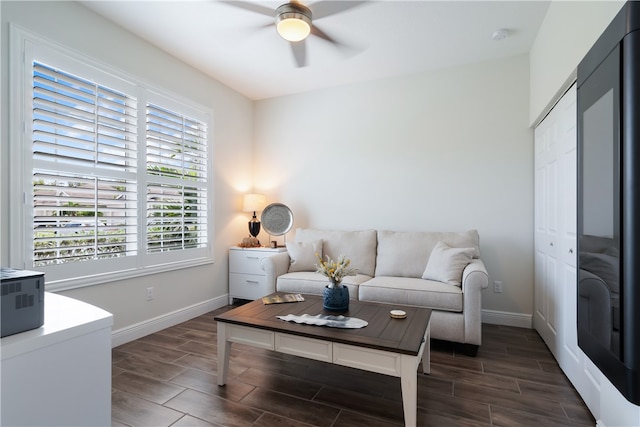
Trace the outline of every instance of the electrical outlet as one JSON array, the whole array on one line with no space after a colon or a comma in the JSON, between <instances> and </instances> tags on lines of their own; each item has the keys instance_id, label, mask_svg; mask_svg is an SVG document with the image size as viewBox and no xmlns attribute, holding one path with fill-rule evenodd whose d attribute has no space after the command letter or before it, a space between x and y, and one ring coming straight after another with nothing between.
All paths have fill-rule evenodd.
<instances>
[{"instance_id":1,"label":"electrical outlet","mask_svg":"<svg viewBox=\"0 0 640 427\"><path fill-rule=\"evenodd\" d=\"M146 290L146 300L149 301L153 300L154 298L154 287L148 287Z\"/></svg>"},{"instance_id":2,"label":"electrical outlet","mask_svg":"<svg viewBox=\"0 0 640 427\"><path fill-rule=\"evenodd\" d=\"M497 293L502 293L503 291L503 285L502 281L494 281L494 292Z\"/></svg>"}]
</instances>

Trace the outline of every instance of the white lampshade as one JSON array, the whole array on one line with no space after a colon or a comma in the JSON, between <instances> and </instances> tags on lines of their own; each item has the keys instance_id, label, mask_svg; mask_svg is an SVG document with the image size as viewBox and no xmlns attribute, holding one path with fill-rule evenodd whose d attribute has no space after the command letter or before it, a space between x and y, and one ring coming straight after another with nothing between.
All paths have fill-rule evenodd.
<instances>
[{"instance_id":1,"label":"white lampshade","mask_svg":"<svg viewBox=\"0 0 640 427\"><path fill-rule=\"evenodd\" d=\"M248 194L244 196L243 209L244 212L253 212L262 210L266 205L266 196L261 194Z\"/></svg>"}]
</instances>

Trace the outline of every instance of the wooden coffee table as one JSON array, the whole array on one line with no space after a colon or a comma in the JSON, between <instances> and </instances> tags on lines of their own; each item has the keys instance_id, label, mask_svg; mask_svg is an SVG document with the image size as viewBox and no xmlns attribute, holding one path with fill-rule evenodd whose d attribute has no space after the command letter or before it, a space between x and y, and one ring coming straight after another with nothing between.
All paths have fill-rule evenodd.
<instances>
[{"instance_id":1,"label":"wooden coffee table","mask_svg":"<svg viewBox=\"0 0 640 427\"><path fill-rule=\"evenodd\" d=\"M216 316L218 343L218 386L226 385L231 344L237 343L397 377L401 378L401 385L405 426L416 426L417 412L417 367L422 360L424 373L429 373L430 356L429 333L431 310L426 308L390 305L357 301L351 301L347 316L359 318L367 321L369 325L360 329L344 329L302 324L280 320L276 316L311 314L333 314L323 311L321 296L305 295L305 302L264 305L260 299L246 304ZM390 318L390 309L404 310L408 315L405 319Z\"/></svg>"}]
</instances>

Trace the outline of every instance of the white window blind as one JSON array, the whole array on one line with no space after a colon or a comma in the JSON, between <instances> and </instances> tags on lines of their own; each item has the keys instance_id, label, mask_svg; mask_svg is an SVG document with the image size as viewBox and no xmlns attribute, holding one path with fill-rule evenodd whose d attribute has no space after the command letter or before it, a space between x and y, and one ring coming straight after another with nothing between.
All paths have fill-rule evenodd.
<instances>
[{"instance_id":1,"label":"white window blind","mask_svg":"<svg viewBox=\"0 0 640 427\"><path fill-rule=\"evenodd\" d=\"M21 46L21 73L14 73L12 83L22 86L27 97L12 97L12 110L19 111L26 144L20 155L23 206L11 209L12 220L23 232L13 234L12 242L21 241L20 258L12 255L12 263L46 273L48 290L61 290L212 262L209 189L211 185L211 161L208 154L210 115L205 108L157 89L153 89L119 72L51 46L40 39L39 43L12 43L12 48Z\"/></svg>"},{"instance_id":2,"label":"white window blind","mask_svg":"<svg viewBox=\"0 0 640 427\"><path fill-rule=\"evenodd\" d=\"M147 156L146 167L148 176L147 181L147 253L170 251L178 249L203 247L206 243L207 225L206 219L207 215L207 128L207 124L149 103L146 110L147 129Z\"/></svg>"},{"instance_id":3,"label":"white window blind","mask_svg":"<svg viewBox=\"0 0 640 427\"><path fill-rule=\"evenodd\" d=\"M110 89L38 62L33 62L32 141L33 161L33 267L56 264L133 255L137 253L136 177L137 161L137 100L131 96Z\"/></svg>"}]
</instances>

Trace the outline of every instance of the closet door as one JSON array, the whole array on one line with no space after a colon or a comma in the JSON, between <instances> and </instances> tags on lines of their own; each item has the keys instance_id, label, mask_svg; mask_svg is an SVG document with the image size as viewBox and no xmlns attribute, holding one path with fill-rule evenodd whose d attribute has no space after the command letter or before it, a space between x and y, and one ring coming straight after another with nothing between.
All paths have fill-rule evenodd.
<instances>
[{"instance_id":1,"label":"closet door","mask_svg":"<svg viewBox=\"0 0 640 427\"><path fill-rule=\"evenodd\" d=\"M535 131L535 239L534 326L554 355L562 369L581 396L596 419L601 415L603 375L577 345L577 260L576 256L577 238L577 101L575 85L569 89Z\"/></svg>"},{"instance_id":2,"label":"closet door","mask_svg":"<svg viewBox=\"0 0 640 427\"><path fill-rule=\"evenodd\" d=\"M535 275L534 326L561 365L564 361L579 360L577 349L576 310L576 276L577 186L577 159L576 154L577 138L576 127L577 123L576 90L574 84L535 130Z\"/></svg>"},{"instance_id":3,"label":"closet door","mask_svg":"<svg viewBox=\"0 0 640 427\"><path fill-rule=\"evenodd\" d=\"M559 211L558 207L559 177L558 143L559 125L554 110L542 121L535 131L535 216L534 221L535 233L534 240L535 244L534 275L534 326L554 355L557 357L558 337L558 304L560 304L560 287L558 269Z\"/></svg>"},{"instance_id":4,"label":"closet door","mask_svg":"<svg viewBox=\"0 0 640 427\"><path fill-rule=\"evenodd\" d=\"M557 357L560 364L565 370L578 367L581 363L583 353L579 350L577 343L577 209L577 104L575 84L563 97L554 109L558 117L559 134L558 149L559 163L562 177L559 189L559 203L561 227L559 237L559 273L562 290L561 299L563 303L559 313L562 325L561 332L562 349Z\"/></svg>"}]
</instances>

